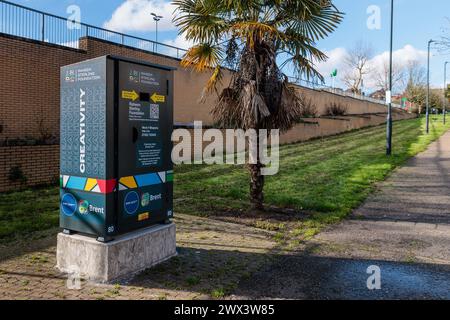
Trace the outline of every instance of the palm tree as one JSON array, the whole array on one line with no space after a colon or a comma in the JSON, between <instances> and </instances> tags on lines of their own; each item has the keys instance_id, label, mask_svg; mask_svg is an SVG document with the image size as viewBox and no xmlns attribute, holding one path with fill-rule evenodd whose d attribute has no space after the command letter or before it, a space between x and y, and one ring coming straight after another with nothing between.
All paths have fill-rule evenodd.
<instances>
[{"instance_id":1,"label":"palm tree","mask_svg":"<svg viewBox=\"0 0 450 320\"><path fill-rule=\"evenodd\" d=\"M333 5L332 0L301 0L297 1L265 0L176 0L172 3L177 7L174 22L186 39L196 43L183 58L181 65L202 72L213 69L212 75L205 87L205 93L217 92L218 98L212 113L217 124L225 128L254 129L278 129L282 132L289 130L292 126L300 121L304 100L296 92L293 86L288 83L287 76L282 72L283 68L291 67L292 74L323 79L315 67L316 63L327 60L327 56L316 48L316 42L332 33L342 20L343 14ZM263 209L263 199L264 178L261 174L262 164L258 158L257 163L248 165L251 177L250 197L254 209ZM221 80L224 65L235 70L229 85L219 93L217 88Z\"/></svg>"}]
</instances>

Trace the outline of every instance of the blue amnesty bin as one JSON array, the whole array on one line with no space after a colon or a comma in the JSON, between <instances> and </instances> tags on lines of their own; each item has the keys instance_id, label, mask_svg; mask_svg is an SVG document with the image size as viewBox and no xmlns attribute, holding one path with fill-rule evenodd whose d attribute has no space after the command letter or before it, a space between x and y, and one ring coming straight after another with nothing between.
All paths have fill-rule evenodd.
<instances>
[{"instance_id":1,"label":"blue amnesty bin","mask_svg":"<svg viewBox=\"0 0 450 320\"><path fill-rule=\"evenodd\" d=\"M61 174L60 178L61 194L60 226L67 233L77 232L97 237L99 241L110 241L115 236L158 223L168 223L173 215L173 165L171 160L173 120L173 74L174 68L156 65L115 56L105 56L61 68Z\"/></svg>"}]
</instances>

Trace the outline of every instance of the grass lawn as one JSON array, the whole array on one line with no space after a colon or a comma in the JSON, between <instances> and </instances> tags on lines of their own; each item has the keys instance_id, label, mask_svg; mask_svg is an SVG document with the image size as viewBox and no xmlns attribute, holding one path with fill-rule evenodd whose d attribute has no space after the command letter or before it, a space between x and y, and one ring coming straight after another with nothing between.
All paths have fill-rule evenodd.
<instances>
[{"instance_id":1,"label":"grass lawn","mask_svg":"<svg viewBox=\"0 0 450 320\"><path fill-rule=\"evenodd\" d=\"M364 200L373 189L375 182L384 180L390 172L409 158L420 152L450 128L450 123L443 127L442 117L432 116L429 135L424 134L425 118L394 122L393 156L389 158L385 156L385 126L374 127L314 141L283 146L280 151L281 158L279 175L267 177L265 192L266 204L273 207L294 209L295 211L307 213L304 219L297 221L289 233L300 239L307 238L317 233L324 225L338 221L347 215ZM198 215L216 215L244 212L248 206L248 189L249 179L247 171L241 166L213 165L183 165L175 168L175 212L179 212ZM0 195L0 241L6 241L36 231L57 227L58 223L58 187L40 189ZM260 221L255 226L265 228L273 227ZM279 237L281 241L284 236L283 225L279 225L280 232Z\"/></svg>"}]
</instances>

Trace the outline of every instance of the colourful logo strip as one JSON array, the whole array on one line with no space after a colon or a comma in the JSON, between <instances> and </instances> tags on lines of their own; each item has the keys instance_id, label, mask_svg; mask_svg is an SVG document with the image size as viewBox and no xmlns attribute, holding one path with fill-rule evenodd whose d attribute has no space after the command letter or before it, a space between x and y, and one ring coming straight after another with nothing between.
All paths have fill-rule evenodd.
<instances>
[{"instance_id":1,"label":"colourful logo strip","mask_svg":"<svg viewBox=\"0 0 450 320\"><path fill-rule=\"evenodd\" d=\"M60 178L61 187L67 189L91 192L96 193L106 194L114 192L116 188L116 179L108 180L104 180L91 178L70 176L65 175L61 175Z\"/></svg>"},{"instance_id":2,"label":"colourful logo strip","mask_svg":"<svg viewBox=\"0 0 450 320\"><path fill-rule=\"evenodd\" d=\"M86 184L87 178L75 177L71 176L73 177L70 177L66 185L66 188L71 189L80 190L84 190Z\"/></svg>"},{"instance_id":3,"label":"colourful logo strip","mask_svg":"<svg viewBox=\"0 0 450 320\"><path fill-rule=\"evenodd\" d=\"M98 180L98 185L102 194L108 194L114 192L117 184L116 179L113 179L109 180Z\"/></svg>"},{"instance_id":4,"label":"colourful logo strip","mask_svg":"<svg viewBox=\"0 0 450 320\"><path fill-rule=\"evenodd\" d=\"M134 177L132 176L128 177L124 177L119 180L119 183L128 189L130 189L137 188L137 184Z\"/></svg>"},{"instance_id":5,"label":"colourful logo strip","mask_svg":"<svg viewBox=\"0 0 450 320\"><path fill-rule=\"evenodd\" d=\"M92 191L98 184L96 179L88 178L87 183L86 181L85 189L83 190L88 191Z\"/></svg>"},{"instance_id":6,"label":"colourful logo strip","mask_svg":"<svg viewBox=\"0 0 450 320\"><path fill-rule=\"evenodd\" d=\"M96 193L107 194L114 192L118 186L119 191L131 189L135 189L148 186L161 184L173 181L173 171L171 171L146 174L134 176L124 177L120 179L118 185L116 179L104 180L92 178L70 176L64 175L60 175L60 184L62 188Z\"/></svg>"},{"instance_id":7,"label":"colourful logo strip","mask_svg":"<svg viewBox=\"0 0 450 320\"><path fill-rule=\"evenodd\" d=\"M166 180L168 182L173 182L173 171L171 170L172 171L167 171Z\"/></svg>"},{"instance_id":8,"label":"colourful logo strip","mask_svg":"<svg viewBox=\"0 0 450 320\"><path fill-rule=\"evenodd\" d=\"M162 182L157 173L150 173L152 174L147 174L143 175L135 176L136 181L139 187L143 187L153 185L161 184Z\"/></svg>"}]
</instances>

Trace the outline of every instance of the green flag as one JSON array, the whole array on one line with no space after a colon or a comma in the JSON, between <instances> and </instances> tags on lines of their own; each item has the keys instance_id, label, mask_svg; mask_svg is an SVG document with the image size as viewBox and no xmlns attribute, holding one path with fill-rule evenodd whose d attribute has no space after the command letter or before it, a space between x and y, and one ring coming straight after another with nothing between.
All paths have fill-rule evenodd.
<instances>
[{"instance_id":1,"label":"green flag","mask_svg":"<svg viewBox=\"0 0 450 320\"><path fill-rule=\"evenodd\" d=\"M338 70L336 69L334 69L331 74L331 77L336 77L338 73Z\"/></svg>"}]
</instances>

